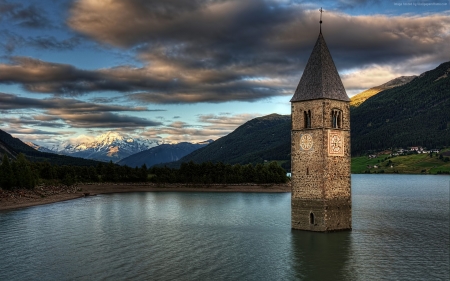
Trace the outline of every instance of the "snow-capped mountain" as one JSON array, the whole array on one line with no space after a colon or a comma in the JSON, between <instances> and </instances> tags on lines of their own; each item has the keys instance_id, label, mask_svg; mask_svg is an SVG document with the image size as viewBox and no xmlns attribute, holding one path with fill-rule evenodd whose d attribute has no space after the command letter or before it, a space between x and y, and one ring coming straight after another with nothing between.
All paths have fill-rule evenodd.
<instances>
[{"instance_id":1,"label":"snow-capped mountain","mask_svg":"<svg viewBox=\"0 0 450 281\"><path fill-rule=\"evenodd\" d=\"M104 161L111 161L116 162L131 155L159 145L165 142L158 140L153 140L137 138L134 138L118 132L112 132L110 131L89 140L72 140L48 148L51 152L61 154L89 159ZM44 148L39 147L38 150L43 151Z\"/></svg>"},{"instance_id":2,"label":"snow-capped mountain","mask_svg":"<svg viewBox=\"0 0 450 281\"><path fill-rule=\"evenodd\" d=\"M55 153L55 152L47 148L31 142L23 142L32 148L39 151L44 152L51 153Z\"/></svg>"}]
</instances>

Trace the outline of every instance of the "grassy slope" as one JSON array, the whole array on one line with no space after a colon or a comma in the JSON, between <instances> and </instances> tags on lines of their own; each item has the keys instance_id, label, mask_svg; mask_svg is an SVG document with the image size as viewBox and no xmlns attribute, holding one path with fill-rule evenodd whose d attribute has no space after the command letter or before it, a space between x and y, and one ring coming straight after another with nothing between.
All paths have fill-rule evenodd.
<instances>
[{"instance_id":1,"label":"grassy slope","mask_svg":"<svg viewBox=\"0 0 450 281\"><path fill-rule=\"evenodd\" d=\"M434 153L432 158L429 154L415 154L400 156L389 157L389 154L381 154L376 158L370 159L366 156L356 157L352 157L351 172L356 174L359 173L365 173L366 171L370 171L370 173L379 173L383 170L386 173L413 174L435 174L439 171L444 172L450 172L450 161L446 162L440 159ZM379 165L377 169L373 168L374 165ZM368 169L366 165L370 165L372 168ZM389 168L392 163L393 168ZM390 159L391 163L388 163ZM450 149L445 150L449 151ZM446 151L444 150L440 152Z\"/></svg>"},{"instance_id":2,"label":"grassy slope","mask_svg":"<svg viewBox=\"0 0 450 281\"><path fill-rule=\"evenodd\" d=\"M350 105L355 107L360 105L361 104L366 100L371 97L384 90L386 90L380 87L375 87L364 91L352 97L350 101Z\"/></svg>"},{"instance_id":3,"label":"grassy slope","mask_svg":"<svg viewBox=\"0 0 450 281\"><path fill-rule=\"evenodd\" d=\"M412 81L415 76L401 76L387 82L379 86L374 87L364 91L354 96L350 99L350 104L352 107L356 107L363 103L364 101L382 91L393 88L403 85Z\"/></svg>"}]
</instances>

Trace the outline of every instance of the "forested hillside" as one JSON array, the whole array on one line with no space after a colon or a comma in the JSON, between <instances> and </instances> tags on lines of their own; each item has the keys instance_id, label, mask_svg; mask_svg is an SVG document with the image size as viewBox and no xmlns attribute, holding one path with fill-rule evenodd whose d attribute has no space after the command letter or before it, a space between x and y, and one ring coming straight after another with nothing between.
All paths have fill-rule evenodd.
<instances>
[{"instance_id":1,"label":"forested hillside","mask_svg":"<svg viewBox=\"0 0 450 281\"><path fill-rule=\"evenodd\" d=\"M165 163L179 160L181 158L198 149L207 145L207 143L199 144L190 143L186 142L182 142L177 144L162 144L158 146L140 152L127 157L123 159L118 162L119 165L126 165L130 167L140 167L145 164L147 167L151 167L157 164Z\"/></svg>"},{"instance_id":2,"label":"forested hillside","mask_svg":"<svg viewBox=\"0 0 450 281\"><path fill-rule=\"evenodd\" d=\"M193 161L194 163L213 162L221 162L231 164L244 164L253 163L251 164L261 163L265 160L269 161L276 160L284 160L283 168L290 168L290 115L284 115L272 114L267 116L253 119L247 122L228 135L218 139L207 146L199 149L177 161L174 166L178 166L183 162Z\"/></svg>"},{"instance_id":3,"label":"forested hillside","mask_svg":"<svg viewBox=\"0 0 450 281\"><path fill-rule=\"evenodd\" d=\"M371 150L379 150L396 147L419 146L430 148L437 148L450 145L450 61L442 64L435 69L424 73L405 85L383 91L368 99L358 107L351 109L351 119L352 155L359 155Z\"/></svg>"}]
</instances>

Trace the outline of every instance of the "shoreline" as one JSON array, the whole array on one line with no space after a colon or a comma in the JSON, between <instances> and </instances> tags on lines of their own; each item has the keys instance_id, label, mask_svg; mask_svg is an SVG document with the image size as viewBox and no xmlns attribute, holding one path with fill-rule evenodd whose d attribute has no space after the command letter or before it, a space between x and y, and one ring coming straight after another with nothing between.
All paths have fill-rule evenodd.
<instances>
[{"instance_id":1,"label":"shoreline","mask_svg":"<svg viewBox=\"0 0 450 281\"><path fill-rule=\"evenodd\" d=\"M141 183L96 183L94 184L78 184L70 187L64 186L38 186L33 190L18 189L10 191L0 189L0 211L12 210L29 207L54 203L69 200L77 199L89 196L94 196L102 194L137 192L232 192L255 193L284 193L291 192L291 183L281 184L266 184L262 185L254 184L167 184Z\"/></svg>"}]
</instances>

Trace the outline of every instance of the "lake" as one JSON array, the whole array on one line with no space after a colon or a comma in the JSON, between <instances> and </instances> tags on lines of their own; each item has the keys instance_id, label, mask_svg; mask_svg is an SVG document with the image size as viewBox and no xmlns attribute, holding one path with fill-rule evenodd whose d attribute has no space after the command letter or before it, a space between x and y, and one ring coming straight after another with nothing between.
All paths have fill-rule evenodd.
<instances>
[{"instance_id":1,"label":"lake","mask_svg":"<svg viewBox=\"0 0 450 281\"><path fill-rule=\"evenodd\" d=\"M174 192L134 193L102 195L16 210L0 211L0 280L254 280L449 280L449 199L450 177L425 175L352 175L353 231L330 233L311 233L290 229L290 193L178 193Z\"/></svg>"}]
</instances>

